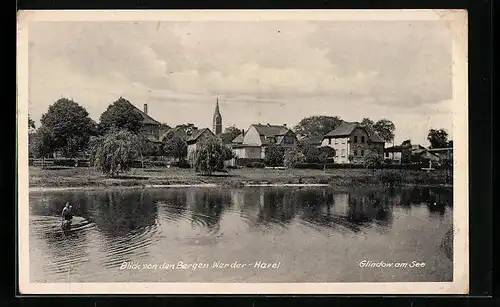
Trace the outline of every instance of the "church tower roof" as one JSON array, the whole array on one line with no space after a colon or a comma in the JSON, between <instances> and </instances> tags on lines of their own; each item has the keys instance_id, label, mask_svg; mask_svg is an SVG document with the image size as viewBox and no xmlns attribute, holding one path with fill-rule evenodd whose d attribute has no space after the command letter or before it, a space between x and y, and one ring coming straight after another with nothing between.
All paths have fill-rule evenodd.
<instances>
[{"instance_id":1,"label":"church tower roof","mask_svg":"<svg viewBox=\"0 0 500 307\"><path fill-rule=\"evenodd\" d=\"M222 116L220 112L218 98L217 96L215 111L214 110L213 121L213 130L214 134L218 135L218 134L222 133Z\"/></svg>"}]
</instances>

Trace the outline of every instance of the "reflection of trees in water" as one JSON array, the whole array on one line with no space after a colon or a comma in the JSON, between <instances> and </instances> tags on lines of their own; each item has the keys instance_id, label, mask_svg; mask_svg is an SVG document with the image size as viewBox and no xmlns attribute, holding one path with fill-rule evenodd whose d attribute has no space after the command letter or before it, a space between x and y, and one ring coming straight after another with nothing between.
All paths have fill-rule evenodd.
<instances>
[{"instance_id":1,"label":"reflection of trees in water","mask_svg":"<svg viewBox=\"0 0 500 307\"><path fill-rule=\"evenodd\" d=\"M96 226L104 231L104 232L113 236L118 236L126 234L131 231L139 230L145 227L154 225L157 217L157 207L149 193L133 191L108 191L110 192L94 194L91 198L93 206L89 213Z\"/></svg>"},{"instance_id":2,"label":"reflection of trees in water","mask_svg":"<svg viewBox=\"0 0 500 307\"><path fill-rule=\"evenodd\" d=\"M296 203L296 193L291 190L274 189L272 190L261 190L260 193L262 193L257 220L256 223L277 223L283 225L289 223L294 218L296 211L295 203Z\"/></svg>"},{"instance_id":3,"label":"reflection of trees in water","mask_svg":"<svg viewBox=\"0 0 500 307\"><path fill-rule=\"evenodd\" d=\"M347 217L349 221L358 224L363 224L375 221L380 225L389 226L392 221L392 204L390 195L387 194L387 191L371 191L365 194L360 194L350 193L348 200L349 201Z\"/></svg>"},{"instance_id":4,"label":"reflection of trees in water","mask_svg":"<svg viewBox=\"0 0 500 307\"><path fill-rule=\"evenodd\" d=\"M74 216L87 217L89 196L92 192L84 191L77 192L71 191L73 192L62 191L64 192L52 192L30 193L29 199L30 207L30 215L49 216L60 216L65 203L68 202L73 205Z\"/></svg>"},{"instance_id":5,"label":"reflection of trees in water","mask_svg":"<svg viewBox=\"0 0 500 307\"><path fill-rule=\"evenodd\" d=\"M187 210L186 206L187 204L187 199L186 190L167 190L158 200L162 211L164 211L167 216L167 220L177 220L182 218Z\"/></svg>"},{"instance_id":6,"label":"reflection of trees in water","mask_svg":"<svg viewBox=\"0 0 500 307\"><path fill-rule=\"evenodd\" d=\"M188 192L187 203L192 212L191 219L192 225L195 225L207 227L211 231L218 231L220 227L220 219L225 209L230 206L231 201L230 196L227 192L221 190L209 189L194 189L189 191Z\"/></svg>"},{"instance_id":7,"label":"reflection of trees in water","mask_svg":"<svg viewBox=\"0 0 500 307\"><path fill-rule=\"evenodd\" d=\"M435 187L415 187L410 189L406 189L402 191L402 195L400 205L407 207L418 204L425 204L428 208L430 213L437 213L441 215L445 213L446 207L453 207L453 192L451 188Z\"/></svg>"}]
</instances>

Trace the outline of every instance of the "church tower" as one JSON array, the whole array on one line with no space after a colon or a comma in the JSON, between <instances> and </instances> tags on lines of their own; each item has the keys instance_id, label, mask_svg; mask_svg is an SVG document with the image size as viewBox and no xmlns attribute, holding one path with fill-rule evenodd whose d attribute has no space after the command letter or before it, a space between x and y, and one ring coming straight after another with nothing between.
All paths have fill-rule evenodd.
<instances>
[{"instance_id":1,"label":"church tower","mask_svg":"<svg viewBox=\"0 0 500 307\"><path fill-rule=\"evenodd\" d=\"M218 135L222 133L222 117L219 110L218 98L217 98L215 111L213 117L213 131L215 135Z\"/></svg>"}]
</instances>

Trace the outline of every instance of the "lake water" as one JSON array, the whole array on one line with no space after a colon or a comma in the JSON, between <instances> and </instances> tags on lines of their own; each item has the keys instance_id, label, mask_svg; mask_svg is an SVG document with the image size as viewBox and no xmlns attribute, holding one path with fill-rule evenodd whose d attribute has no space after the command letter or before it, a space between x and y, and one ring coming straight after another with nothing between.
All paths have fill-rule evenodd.
<instances>
[{"instance_id":1,"label":"lake water","mask_svg":"<svg viewBox=\"0 0 500 307\"><path fill-rule=\"evenodd\" d=\"M295 282L355 282L452 281L452 258L443 247L443 238L452 228L452 190L440 188L377 189L371 188L336 190L329 187L300 188L253 187L236 189L220 188L175 188L30 192L30 282ZM64 204L70 201L76 210L72 230L65 233L60 229L60 213ZM363 261L392 263L392 267L363 267L359 264ZM225 266L236 263L239 267ZM418 267L411 263L426 264Z\"/></svg>"}]
</instances>

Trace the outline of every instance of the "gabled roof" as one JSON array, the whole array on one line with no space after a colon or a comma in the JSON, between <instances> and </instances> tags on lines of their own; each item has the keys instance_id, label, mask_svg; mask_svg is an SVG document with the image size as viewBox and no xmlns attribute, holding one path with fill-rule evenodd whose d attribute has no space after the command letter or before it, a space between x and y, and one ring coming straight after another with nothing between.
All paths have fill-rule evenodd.
<instances>
[{"instance_id":1,"label":"gabled roof","mask_svg":"<svg viewBox=\"0 0 500 307\"><path fill-rule=\"evenodd\" d=\"M170 129L160 136L160 140L162 140L168 136L169 135L173 134L181 138L182 140L187 141L188 138L190 137L183 128L179 127L175 127Z\"/></svg>"},{"instance_id":2,"label":"gabled roof","mask_svg":"<svg viewBox=\"0 0 500 307\"><path fill-rule=\"evenodd\" d=\"M146 114L140 109L131 103L129 102L135 109L136 112L142 116L143 120L143 124L147 124L160 125L161 123L157 121L150 116Z\"/></svg>"},{"instance_id":3,"label":"gabled roof","mask_svg":"<svg viewBox=\"0 0 500 307\"><path fill-rule=\"evenodd\" d=\"M381 143L385 143L385 142L375 131L372 126L366 125L362 125L367 131L368 132L369 140L372 142Z\"/></svg>"},{"instance_id":4,"label":"gabled roof","mask_svg":"<svg viewBox=\"0 0 500 307\"><path fill-rule=\"evenodd\" d=\"M290 129L289 130L286 126L278 125L272 125L254 124L250 126L256 127L255 128L260 135L269 136L274 136L285 135Z\"/></svg>"},{"instance_id":5,"label":"gabled roof","mask_svg":"<svg viewBox=\"0 0 500 307\"><path fill-rule=\"evenodd\" d=\"M324 136L327 137L338 137L347 136L351 135L354 130L361 125L358 123L342 122L340 125L333 130L329 132Z\"/></svg>"},{"instance_id":6,"label":"gabled roof","mask_svg":"<svg viewBox=\"0 0 500 307\"><path fill-rule=\"evenodd\" d=\"M292 130L283 125L275 125L265 124L267 125L259 124L254 124L250 127L254 127L260 136L261 142L264 145L272 143L267 139L270 137L274 137L276 140L275 144L280 144L283 140L284 136L288 134L292 134L295 135Z\"/></svg>"},{"instance_id":7,"label":"gabled roof","mask_svg":"<svg viewBox=\"0 0 500 307\"><path fill-rule=\"evenodd\" d=\"M359 128L363 129L367 132L369 141L373 142L377 142L385 143L385 141L375 132L371 126L361 124L357 122L343 122L335 129L326 134L325 137L343 137L351 135L355 129Z\"/></svg>"},{"instance_id":8,"label":"gabled roof","mask_svg":"<svg viewBox=\"0 0 500 307\"><path fill-rule=\"evenodd\" d=\"M192 135L187 139L187 142L190 143L196 142L196 141L203 133L207 131L214 136L215 136L209 128L202 128L204 129L199 129L194 131Z\"/></svg>"},{"instance_id":9,"label":"gabled roof","mask_svg":"<svg viewBox=\"0 0 500 307\"><path fill-rule=\"evenodd\" d=\"M244 137L244 135L245 134L241 133L232 140L231 143L238 144L239 144L243 143Z\"/></svg>"}]
</instances>

